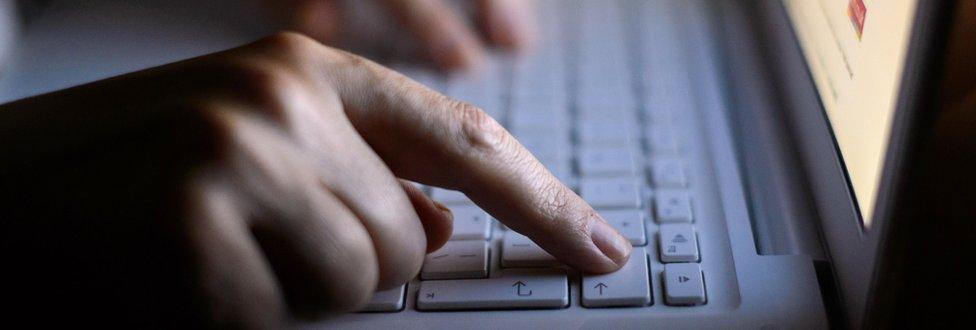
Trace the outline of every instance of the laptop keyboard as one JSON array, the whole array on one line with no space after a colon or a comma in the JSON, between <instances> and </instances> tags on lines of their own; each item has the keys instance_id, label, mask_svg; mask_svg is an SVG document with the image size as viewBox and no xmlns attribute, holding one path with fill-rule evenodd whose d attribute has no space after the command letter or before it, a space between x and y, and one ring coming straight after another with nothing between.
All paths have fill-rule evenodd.
<instances>
[{"instance_id":1,"label":"laptop keyboard","mask_svg":"<svg viewBox=\"0 0 976 330\"><path fill-rule=\"evenodd\" d=\"M488 69L476 79L439 77L412 67L396 68L427 85L482 108L505 125L509 131L562 181L572 187L635 246L629 263L617 272L599 275L581 274L563 265L528 238L504 227L460 192L428 187L430 196L448 206L454 214L454 232L448 244L427 256L418 280L407 285L417 285L416 296L407 296L406 286L376 293L364 311L393 312L403 311L406 299L415 299L412 307L422 311L504 309L556 309L569 307L571 281L580 287L579 302L584 308L623 307L637 308L659 304L692 308L709 303L700 261L710 257L700 250L698 221L690 183L695 181L688 169L681 138L674 133L686 129L673 119L677 109L652 99L671 88L668 81L651 87L640 75L663 77L682 76L682 67L655 65L648 51L637 48L647 32L626 24L626 9L615 2L592 1L570 4L553 1L539 1L540 19L541 44L528 56L516 59L491 56ZM663 272L651 272L652 264L663 265ZM655 291L662 292L664 301L654 301ZM669 72L647 72L647 68L673 70Z\"/></svg>"}]
</instances>

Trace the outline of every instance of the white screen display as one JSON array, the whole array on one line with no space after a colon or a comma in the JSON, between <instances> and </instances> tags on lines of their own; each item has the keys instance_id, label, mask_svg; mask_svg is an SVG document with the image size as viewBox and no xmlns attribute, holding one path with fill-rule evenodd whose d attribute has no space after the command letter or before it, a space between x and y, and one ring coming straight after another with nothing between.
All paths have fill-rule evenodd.
<instances>
[{"instance_id":1,"label":"white screen display","mask_svg":"<svg viewBox=\"0 0 976 330\"><path fill-rule=\"evenodd\" d=\"M875 206L880 178L909 42L917 0L784 0L827 114L853 189L865 227L870 228Z\"/></svg>"}]
</instances>

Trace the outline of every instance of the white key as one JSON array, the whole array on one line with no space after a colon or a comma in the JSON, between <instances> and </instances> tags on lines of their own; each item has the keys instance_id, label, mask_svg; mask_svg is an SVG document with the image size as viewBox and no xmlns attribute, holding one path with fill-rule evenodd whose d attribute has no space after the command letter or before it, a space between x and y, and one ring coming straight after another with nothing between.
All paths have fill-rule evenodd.
<instances>
[{"instance_id":1,"label":"white key","mask_svg":"<svg viewBox=\"0 0 976 330\"><path fill-rule=\"evenodd\" d=\"M689 223L693 221L691 202L690 198L687 194L671 192L659 192L655 198L656 214L657 221L660 223Z\"/></svg>"},{"instance_id":2,"label":"white key","mask_svg":"<svg viewBox=\"0 0 976 330\"><path fill-rule=\"evenodd\" d=\"M651 124L651 129L654 129L656 127L664 127L674 125L674 116L670 109L647 109L644 113L644 117L647 122Z\"/></svg>"},{"instance_id":3,"label":"white key","mask_svg":"<svg viewBox=\"0 0 976 330\"><path fill-rule=\"evenodd\" d=\"M645 234L644 215L642 211L634 209L635 210L599 210L598 213L625 237L629 240L632 245L637 246L642 246L647 243Z\"/></svg>"},{"instance_id":4,"label":"white key","mask_svg":"<svg viewBox=\"0 0 976 330\"><path fill-rule=\"evenodd\" d=\"M556 169L565 169L571 172L571 156L568 152L560 151L545 151L543 152L533 152L533 155L544 165L551 170Z\"/></svg>"},{"instance_id":5,"label":"white key","mask_svg":"<svg viewBox=\"0 0 976 330\"><path fill-rule=\"evenodd\" d=\"M632 149L625 147L618 147L614 148L582 148L578 156L580 173L583 176L636 176L637 172L636 158Z\"/></svg>"},{"instance_id":6,"label":"white key","mask_svg":"<svg viewBox=\"0 0 976 330\"><path fill-rule=\"evenodd\" d=\"M677 154L678 150L678 144L673 134L669 129L658 126L647 128L646 133L646 137L647 143L651 152L658 155L670 155Z\"/></svg>"},{"instance_id":7,"label":"white key","mask_svg":"<svg viewBox=\"0 0 976 330\"><path fill-rule=\"evenodd\" d=\"M515 109L511 113L509 119L514 131L523 128L532 128L537 129L541 128L564 129L568 129L569 117L567 112L560 110L546 110L542 109L520 110ZM522 107L528 107L531 106L527 104Z\"/></svg>"},{"instance_id":8,"label":"white key","mask_svg":"<svg viewBox=\"0 0 976 330\"><path fill-rule=\"evenodd\" d=\"M431 193L431 199L446 204L450 205L455 204L473 204L473 202L465 195L459 191L449 190L441 188L432 188Z\"/></svg>"},{"instance_id":9,"label":"white key","mask_svg":"<svg viewBox=\"0 0 976 330\"><path fill-rule=\"evenodd\" d=\"M634 249L627 264L617 271L608 274L594 275L584 274L582 281L582 305L587 307L636 306L645 306L651 302L647 257L643 249Z\"/></svg>"},{"instance_id":10,"label":"white key","mask_svg":"<svg viewBox=\"0 0 976 330\"><path fill-rule=\"evenodd\" d=\"M696 262L699 260L699 251L696 232L690 224L662 224L659 228L659 233L660 237L659 242L660 259L663 263Z\"/></svg>"},{"instance_id":11,"label":"white key","mask_svg":"<svg viewBox=\"0 0 976 330\"><path fill-rule=\"evenodd\" d=\"M636 112L630 109L612 108L592 108L590 109L581 109L576 113L577 117L577 121L581 124L589 125L591 122L595 125L600 124L612 124L616 127L624 127L631 133L638 132L638 122Z\"/></svg>"},{"instance_id":12,"label":"white key","mask_svg":"<svg viewBox=\"0 0 976 330\"><path fill-rule=\"evenodd\" d=\"M590 86L583 81L578 88L577 101L579 107L598 108L604 108L615 107L631 109L635 108L636 104L632 90L623 83L608 85L604 87Z\"/></svg>"},{"instance_id":13,"label":"white key","mask_svg":"<svg viewBox=\"0 0 976 330\"><path fill-rule=\"evenodd\" d=\"M666 304L671 305L700 305L706 303L706 295L703 280L702 271L700 265L696 263L681 263L679 264L666 264L664 271L664 287Z\"/></svg>"},{"instance_id":14,"label":"white key","mask_svg":"<svg viewBox=\"0 0 976 330\"><path fill-rule=\"evenodd\" d=\"M454 220L451 240L485 240L490 237L491 223L491 218L486 212L479 207L474 205L469 205L456 204L448 206L452 212Z\"/></svg>"},{"instance_id":15,"label":"white key","mask_svg":"<svg viewBox=\"0 0 976 330\"><path fill-rule=\"evenodd\" d=\"M676 160L658 160L652 162L651 173L651 177L655 187L685 187L687 184L687 179L684 170L680 161Z\"/></svg>"},{"instance_id":16,"label":"white key","mask_svg":"<svg viewBox=\"0 0 976 330\"><path fill-rule=\"evenodd\" d=\"M417 308L422 310L502 309L517 308L565 308L569 302L567 277L564 270L556 269L522 269L502 271L500 276L495 278L468 280L442 280L421 282L417 300Z\"/></svg>"},{"instance_id":17,"label":"white key","mask_svg":"<svg viewBox=\"0 0 976 330\"><path fill-rule=\"evenodd\" d=\"M633 132L625 122L616 122L600 121L596 122L580 121L577 125L577 133L581 144L588 146L631 146L635 144ZM637 120L633 118L631 122Z\"/></svg>"},{"instance_id":18,"label":"white key","mask_svg":"<svg viewBox=\"0 0 976 330\"><path fill-rule=\"evenodd\" d=\"M497 108L501 100L501 93L500 64L497 57L487 57L485 63L486 67L479 74L467 75L456 75L449 77L446 82L446 94L463 101L476 105L490 112Z\"/></svg>"},{"instance_id":19,"label":"white key","mask_svg":"<svg viewBox=\"0 0 976 330\"><path fill-rule=\"evenodd\" d=\"M406 284L399 287L375 292L368 303L359 311L366 312L395 312L403 309Z\"/></svg>"},{"instance_id":20,"label":"white key","mask_svg":"<svg viewBox=\"0 0 976 330\"><path fill-rule=\"evenodd\" d=\"M561 161L545 158L545 155L536 155L537 157L547 168L551 172L562 182L570 186L575 180L575 176L573 172L571 164L568 158Z\"/></svg>"},{"instance_id":21,"label":"white key","mask_svg":"<svg viewBox=\"0 0 976 330\"><path fill-rule=\"evenodd\" d=\"M434 279L452 279L483 278L488 276L488 242L481 240L476 241L449 241L441 248L427 255L421 273L421 278L425 280Z\"/></svg>"},{"instance_id":22,"label":"white key","mask_svg":"<svg viewBox=\"0 0 976 330\"><path fill-rule=\"evenodd\" d=\"M502 266L508 268L531 267L547 267L561 264L555 258L532 241L527 237L516 232L510 230L505 233L502 249L502 255L501 262Z\"/></svg>"},{"instance_id":23,"label":"white key","mask_svg":"<svg viewBox=\"0 0 976 330\"><path fill-rule=\"evenodd\" d=\"M519 142L528 150L533 153L566 153L568 154L571 149L571 142L568 134L564 137L557 134L549 134L547 135L537 134L531 135L522 135L518 137Z\"/></svg>"},{"instance_id":24,"label":"white key","mask_svg":"<svg viewBox=\"0 0 976 330\"><path fill-rule=\"evenodd\" d=\"M641 195L639 185L640 180L634 177L620 177L616 178L580 178L579 187L581 197L596 208L637 208L641 207Z\"/></svg>"},{"instance_id":25,"label":"white key","mask_svg":"<svg viewBox=\"0 0 976 330\"><path fill-rule=\"evenodd\" d=\"M551 115L558 115L568 119L569 117L569 104L564 92L557 95L550 93L530 94L512 95L510 102L510 109L513 115L523 113L533 113Z\"/></svg>"}]
</instances>

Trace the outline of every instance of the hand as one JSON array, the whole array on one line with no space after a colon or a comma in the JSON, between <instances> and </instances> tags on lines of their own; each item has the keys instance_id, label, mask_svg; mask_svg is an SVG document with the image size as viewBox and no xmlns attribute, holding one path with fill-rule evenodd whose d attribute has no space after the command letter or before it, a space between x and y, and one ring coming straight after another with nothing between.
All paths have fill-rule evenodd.
<instances>
[{"instance_id":1,"label":"hand","mask_svg":"<svg viewBox=\"0 0 976 330\"><path fill-rule=\"evenodd\" d=\"M392 16L398 24L414 37L421 47L423 54L443 69L473 69L483 61L483 38L489 45L511 50L519 50L529 46L533 37L531 0L473 0L475 19L482 38L467 24L458 12L443 0L371 0ZM307 34L327 44L336 44L342 34L350 31L343 31L344 21L348 20L349 5L363 5L339 0L289 0L285 1L267 1L288 20L289 27Z\"/></svg>"},{"instance_id":2,"label":"hand","mask_svg":"<svg viewBox=\"0 0 976 330\"><path fill-rule=\"evenodd\" d=\"M59 313L78 312L65 320L117 321L126 316L144 325L202 321L228 326L276 328L285 322L358 309L376 289L395 287L416 276L426 252L439 248L451 234L451 216L417 189L398 178L462 191L510 228L527 235L560 260L582 271L600 273L616 270L627 261L631 245L570 189L563 185L495 121L479 109L448 98L365 59L326 47L301 35L285 33L236 49L15 102L0 107L0 181L5 183L0 199L0 255L5 263L5 296L23 310L48 310L53 296Z\"/></svg>"}]
</instances>

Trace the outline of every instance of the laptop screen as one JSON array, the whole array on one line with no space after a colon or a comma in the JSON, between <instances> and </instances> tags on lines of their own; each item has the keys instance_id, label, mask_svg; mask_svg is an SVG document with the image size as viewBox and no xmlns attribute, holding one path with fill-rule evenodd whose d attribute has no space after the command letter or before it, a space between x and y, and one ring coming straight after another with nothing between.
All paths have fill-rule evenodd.
<instances>
[{"instance_id":1,"label":"laptop screen","mask_svg":"<svg viewBox=\"0 0 976 330\"><path fill-rule=\"evenodd\" d=\"M833 131L865 229L869 228L874 210L898 92L907 53L917 0L784 0Z\"/></svg>"}]
</instances>

